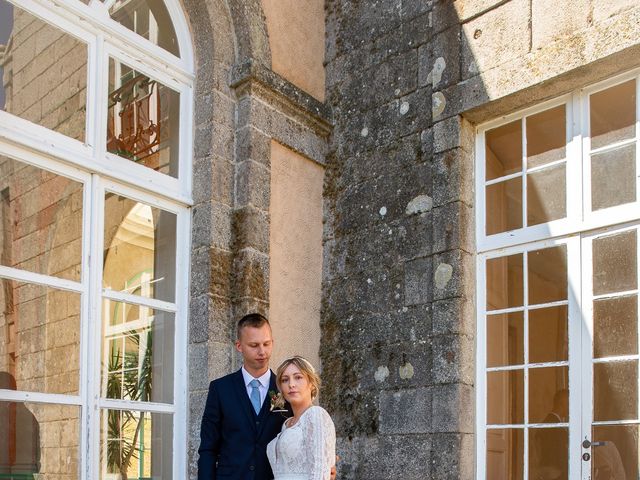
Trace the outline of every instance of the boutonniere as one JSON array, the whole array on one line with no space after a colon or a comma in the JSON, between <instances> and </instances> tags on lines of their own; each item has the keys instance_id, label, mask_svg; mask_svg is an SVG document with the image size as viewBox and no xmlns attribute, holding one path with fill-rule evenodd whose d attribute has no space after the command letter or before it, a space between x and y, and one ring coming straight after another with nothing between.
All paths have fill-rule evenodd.
<instances>
[{"instance_id":1,"label":"boutonniere","mask_svg":"<svg viewBox=\"0 0 640 480\"><path fill-rule=\"evenodd\" d=\"M287 412L285 405L285 400L281 392L278 392L271 390L268 392L270 400L270 412L282 413Z\"/></svg>"}]
</instances>

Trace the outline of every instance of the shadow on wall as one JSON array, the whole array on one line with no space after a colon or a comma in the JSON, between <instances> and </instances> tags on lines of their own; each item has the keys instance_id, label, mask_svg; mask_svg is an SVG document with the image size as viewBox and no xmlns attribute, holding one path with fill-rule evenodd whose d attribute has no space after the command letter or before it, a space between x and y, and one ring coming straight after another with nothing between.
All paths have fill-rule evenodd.
<instances>
[{"instance_id":1,"label":"shadow on wall","mask_svg":"<svg viewBox=\"0 0 640 480\"><path fill-rule=\"evenodd\" d=\"M25 480L34 478L34 474L38 473L40 469L40 440L39 425L34 415L23 403L13 402L0 402L0 480ZM6 372L0 372L0 389L16 390L16 382L13 376Z\"/></svg>"}]
</instances>

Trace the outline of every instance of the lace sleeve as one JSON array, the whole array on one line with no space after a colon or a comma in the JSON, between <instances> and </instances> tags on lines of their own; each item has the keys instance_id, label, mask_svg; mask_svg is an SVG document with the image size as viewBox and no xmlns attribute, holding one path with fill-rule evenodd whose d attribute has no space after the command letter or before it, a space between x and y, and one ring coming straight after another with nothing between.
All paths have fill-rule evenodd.
<instances>
[{"instance_id":1,"label":"lace sleeve","mask_svg":"<svg viewBox=\"0 0 640 480\"><path fill-rule=\"evenodd\" d=\"M305 436L308 446L309 464L311 476L309 480L329 480L331 467L335 464L335 447L336 437L334 424L329 415L322 407L312 407L307 419Z\"/></svg>"}]
</instances>

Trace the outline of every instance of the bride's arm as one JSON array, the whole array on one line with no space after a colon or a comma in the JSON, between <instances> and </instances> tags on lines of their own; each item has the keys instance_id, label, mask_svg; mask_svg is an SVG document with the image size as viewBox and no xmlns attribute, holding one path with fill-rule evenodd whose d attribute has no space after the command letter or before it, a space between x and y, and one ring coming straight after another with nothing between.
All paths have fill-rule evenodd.
<instances>
[{"instance_id":1,"label":"bride's arm","mask_svg":"<svg viewBox=\"0 0 640 480\"><path fill-rule=\"evenodd\" d=\"M310 480L330 480L331 469L335 463L335 447L336 437L334 424L329 415L325 410L319 407L313 407L309 413L306 436L310 463Z\"/></svg>"}]
</instances>

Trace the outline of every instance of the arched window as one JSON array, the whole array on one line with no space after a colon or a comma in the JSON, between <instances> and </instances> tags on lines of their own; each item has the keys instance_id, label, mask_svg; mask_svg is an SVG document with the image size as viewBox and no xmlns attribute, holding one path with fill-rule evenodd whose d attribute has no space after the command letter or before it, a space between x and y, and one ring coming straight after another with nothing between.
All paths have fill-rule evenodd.
<instances>
[{"instance_id":1,"label":"arched window","mask_svg":"<svg viewBox=\"0 0 640 480\"><path fill-rule=\"evenodd\" d=\"M193 57L185 18L176 0L0 0L0 311L0 478L32 478L33 474L66 478L97 479L186 478L186 354L188 262L191 194L191 138Z\"/></svg>"}]
</instances>

